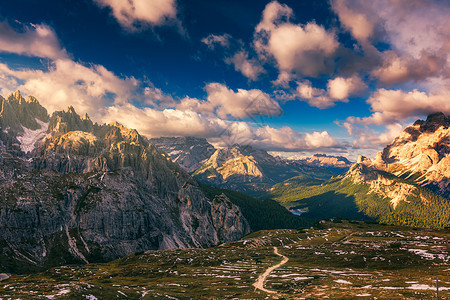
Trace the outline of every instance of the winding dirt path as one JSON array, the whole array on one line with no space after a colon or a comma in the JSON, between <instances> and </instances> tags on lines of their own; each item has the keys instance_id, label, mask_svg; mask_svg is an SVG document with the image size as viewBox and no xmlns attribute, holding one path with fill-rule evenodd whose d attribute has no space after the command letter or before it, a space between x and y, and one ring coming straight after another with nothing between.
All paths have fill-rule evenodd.
<instances>
[{"instance_id":1,"label":"winding dirt path","mask_svg":"<svg viewBox=\"0 0 450 300\"><path fill-rule=\"evenodd\" d=\"M279 253L277 247L273 247L274 249L274 254L275 254L283 258L283 260L279 263L275 265L270 267L262 274L258 277L256 281L253 285L255 288L255 290L258 289L267 293L274 294L278 292L264 288L264 283L269 274L274 270L280 267L286 263L288 262L289 258Z\"/></svg>"}]
</instances>

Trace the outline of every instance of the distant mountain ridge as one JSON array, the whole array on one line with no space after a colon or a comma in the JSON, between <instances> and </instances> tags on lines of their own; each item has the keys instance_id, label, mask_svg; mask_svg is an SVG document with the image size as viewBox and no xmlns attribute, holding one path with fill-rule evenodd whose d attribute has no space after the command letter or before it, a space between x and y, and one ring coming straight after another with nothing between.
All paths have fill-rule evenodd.
<instances>
[{"instance_id":1,"label":"distant mountain ridge","mask_svg":"<svg viewBox=\"0 0 450 300\"><path fill-rule=\"evenodd\" d=\"M201 167L203 163L205 163L216 150L206 139L193 137L162 137L158 138L152 138L148 140L157 148L167 153L173 161L178 163L183 169L190 173L191 173Z\"/></svg>"},{"instance_id":2,"label":"distant mountain ridge","mask_svg":"<svg viewBox=\"0 0 450 300\"><path fill-rule=\"evenodd\" d=\"M315 154L311 156L303 159L299 159L298 161L313 165L320 166L331 167L342 168L346 168L350 167L352 163L346 158L341 156L335 156L323 154Z\"/></svg>"},{"instance_id":3,"label":"distant mountain ridge","mask_svg":"<svg viewBox=\"0 0 450 300\"><path fill-rule=\"evenodd\" d=\"M251 146L242 146L237 144L230 147L218 148L213 155L197 170L192 174L201 181L213 184L218 186L251 193L267 190L273 185L296 176L303 175L307 175L313 178L329 178L334 174L323 168L317 167L295 161L291 161L275 157L263 150L254 148Z\"/></svg>"},{"instance_id":4,"label":"distant mountain ridge","mask_svg":"<svg viewBox=\"0 0 450 300\"><path fill-rule=\"evenodd\" d=\"M336 165L331 165L334 158L328 156L324 157L318 156L323 160L327 160L323 164L319 164L314 161L304 161L288 160L273 156L266 151L247 145L236 144L228 147L215 148L204 139L192 137L161 137L148 140L160 150L166 152L172 160L177 162L184 169L195 176L198 180L224 188L241 191L255 195L267 190L273 185L297 176L310 176L314 180L325 180L336 174L344 172L349 168L341 159L336 158Z\"/></svg>"}]
</instances>

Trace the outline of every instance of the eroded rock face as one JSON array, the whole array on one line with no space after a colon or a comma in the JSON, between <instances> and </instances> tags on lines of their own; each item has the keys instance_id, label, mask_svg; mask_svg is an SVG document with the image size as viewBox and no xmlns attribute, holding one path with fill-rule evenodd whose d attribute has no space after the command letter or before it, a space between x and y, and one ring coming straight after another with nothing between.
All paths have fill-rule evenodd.
<instances>
[{"instance_id":1,"label":"eroded rock face","mask_svg":"<svg viewBox=\"0 0 450 300\"><path fill-rule=\"evenodd\" d=\"M450 183L450 170L449 166L450 158L450 119L441 113L436 113L429 116L426 121L418 120L412 125L407 127L402 134L398 137L380 153L378 153L373 163L377 168L385 170L399 176L407 173L411 175L416 173L417 182L422 185L437 188L437 192L443 196L449 197L450 193L448 186Z\"/></svg>"},{"instance_id":2,"label":"eroded rock face","mask_svg":"<svg viewBox=\"0 0 450 300\"><path fill-rule=\"evenodd\" d=\"M425 205L431 204L430 193L425 193L418 188L425 185L435 193L448 199L450 195L450 119L441 113L436 113L427 117L426 121L418 120L412 125L407 127L394 141L377 154L373 160L360 156L357 161L344 176L344 178L351 178L354 183L365 183L369 185L369 190L383 197L389 198L394 210L401 201L407 201L410 196L421 201Z\"/></svg>"},{"instance_id":3,"label":"eroded rock face","mask_svg":"<svg viewBox=\"0 0 450 300\"><path fill-rule=\"evenodd\" d=\"M426 201L427 196L421 195L419 190L414 185L391 178L387 173L377 169L371 165L371 161L364 157L361 157L350 169L344 176L344 179L349 178L356 184L364 183L369 185L369 192L378 194L381 197L390 199L390 204L394 210L402 200L408 202L407 198L411 195L416 196L422 196L424 201Z\"/></svg>"},{"instance_id":4,"label":"eroded rock face","mask_svg":"<svg viewBox=\"0 0 450 300\"><path fill-rule=\"evenodd\" d=\"M11 94L5 99L0 96L0 149L6 150L8 147L10 151L15 151L17 155L22 155L33 150L37 142L44 137L47 131L49 118L46 109L40 105L36 98L30 96L25 100L18 90L17 92Z\"/></svg>"},{"instance_id":5,"label":"eroded rock face","mask_svg":"<svg viewBox=\"0 0 450 300\"><path fill-rule=\"evenodd\" d=\"M65 111L56 112L47 120L48 128L43 138L27 153L20 151L21 143L15 149L10 145L3 147L0 153L0 253L0 266L7 271L29 271L72 262L88 262L114 259L141 250L186 247L207 247L238 238L251 231L239 208L226 201L208 199L200 190L195 180L134 130L128 129L117 123L106 125L93 124L87 115L81 118L71 106Z\"/></svg>"},{"instance_id":6,"label":"eroded rock face","mask_svg":"<svg viewBox=\"0 0 450 300\"><path fill-rule=\"evenodd\" d=\"M248 223L242 216L240 209L230 201L226 195L222 194L222 195L217 196L213 199L211 209L211 214L217 229L218 229L218 237L221 242L227 241L234 240L241 238L237 233L242 232L250 232L250 227Z\"/></svg>"}]
</instances>

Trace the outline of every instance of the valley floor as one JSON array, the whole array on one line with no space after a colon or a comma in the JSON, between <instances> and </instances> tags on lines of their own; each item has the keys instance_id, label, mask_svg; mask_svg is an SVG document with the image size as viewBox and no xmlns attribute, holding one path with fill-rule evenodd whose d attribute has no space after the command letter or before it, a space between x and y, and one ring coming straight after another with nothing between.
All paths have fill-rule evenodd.
<instances>
[{"instance_id":1,"label":"valley floor","mask_svg":"<svg viewBox=\"0 0 450 300\"><path fill-rule=\"evenodd\" d=\"M326 222L321 229L260 231L249 235L238 241L207 249L183 249L141 252L109 263L57 267L41 273L26 275L13 275L0 283L0 299L44 299L115 299L119 298L128 299L281 299L431 299L436 298L436 275L439 281L439 299L450 299L450 244L450 232L445 230L435 231L344 221L340 223ZM258 283L258 277L267 271L266 276ZM264 288L256 290L255 285Z\"/></svg>"}]
</instances>

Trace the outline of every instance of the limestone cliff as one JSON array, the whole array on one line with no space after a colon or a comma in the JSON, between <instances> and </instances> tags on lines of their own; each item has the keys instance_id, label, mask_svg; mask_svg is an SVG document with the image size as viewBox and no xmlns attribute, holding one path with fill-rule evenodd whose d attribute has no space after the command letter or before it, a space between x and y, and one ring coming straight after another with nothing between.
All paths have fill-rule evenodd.
<instances>
[{"instance_id":1,"label":"limestone cliff","mask_svg":"<svg viewBox=\"0 0 450 300\"><path fill-rule=\"evenodd\" d=\"M238 238L250 231L249 225L238 207L225 200L209 199L201 192L195 180L134 130L115 123L100 125L93 123L87 115L80 117L73 107L48 115L35 99L24 101L17 93L0 103L6 108L0 116L3 134L0 155L0 265L3 271L29 271L72 262L87 262L109 260L141 250L186 247L207 247ZM19 138L28 131L44 130L44 134L36 136L33 144L28 143L28 148L24 149L24 140ZM21 121L27 114L35 119L37 123ZM10 103L19 103L17 107Z\"/></svg>"}]
</instances>

